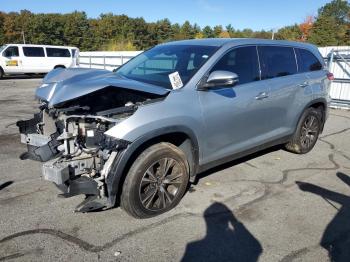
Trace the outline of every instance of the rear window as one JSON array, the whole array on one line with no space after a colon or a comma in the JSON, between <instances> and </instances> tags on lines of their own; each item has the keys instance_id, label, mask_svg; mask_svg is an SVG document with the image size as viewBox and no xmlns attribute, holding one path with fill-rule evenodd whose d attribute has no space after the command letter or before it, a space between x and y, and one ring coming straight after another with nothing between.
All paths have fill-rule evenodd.
<instances>
[{"instance_id":1,"label":"rear window","mask_svg":"<svg viewBox=\"0 0 350 262\"><path fill-rule=\"evenodd\" d=\"M321 63L311 52L307 50L301 49L296 48L295 50L297 57L298 62L298 66L299 72L308 72L321 70L322 68L323 67Z\"/></svg>"},{"instance_id":2,"label":"rear window","mask_svg":"<svg viewBox=\"0 0 350 262\"><path fill-rule=\"evenodd\" d=\"M46 48L46 52L48 57L70 57L71 55L68 49L60 48Z\"/></svg>"},{"instance_id":3,"label":"rear window","mask_svg":"<svg viewBox=\"0 0 350 262\"><path fill-rule=\"evenodd\" d=\"M44 50L42 47L23 47L23 52L25 56L30 57L45 57Z\"/></svg>"},{"instance_id":4,"label":"rear window","mask_svg":"<svg viewBox=\"0 0 350 262\"><path fill-rule=\"evenodd\" d=\"M291 75L297 73L297 66L294 52L293 48L289 47L269 46L260 46L259 49L259 54L262 74L261 72L261 79L268 79L285 76Z\"/></svg>"}]
</instances>

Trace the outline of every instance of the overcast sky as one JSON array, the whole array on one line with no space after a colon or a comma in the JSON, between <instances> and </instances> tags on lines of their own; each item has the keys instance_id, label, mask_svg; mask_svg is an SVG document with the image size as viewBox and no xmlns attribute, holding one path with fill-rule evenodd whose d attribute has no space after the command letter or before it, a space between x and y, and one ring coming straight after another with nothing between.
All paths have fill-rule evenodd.
<instances>
[{"instance_id":1,"label":"overcast sky","mask_svg":"<svg viewBox=\"0 0 350 262\"><path fill-rule=\"evenodd\" d=\"M242 29L249 28L256 30L264 29L269 30L296 23L302 22L307 15L316 15L318 8L331 0L246 0L240 1L230 0L176 0L172 1L162 0L57 0L0 0L0 10L5 12L18 11L25 9L29 10L35 13L43 12L48 13L54 12L65 13L76 10L81 11L85 11L89 17L97 17L102 13L111 12L115 14L125 14L131 17L142 17L148 22L156 21L160 19L167 18L172 22L182 23L186 20L198 24L202 27L206 25L214 26L219 24L223 25L232 24L234 28Z\"/></svg>"}]
</instances>

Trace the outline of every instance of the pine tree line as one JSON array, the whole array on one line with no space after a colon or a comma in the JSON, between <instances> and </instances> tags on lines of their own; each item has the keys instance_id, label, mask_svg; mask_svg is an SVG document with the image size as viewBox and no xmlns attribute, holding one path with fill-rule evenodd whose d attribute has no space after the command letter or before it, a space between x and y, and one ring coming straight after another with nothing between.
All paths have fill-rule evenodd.
<instances>
[{"instance_id":1,"label":"pine tree line","mask_svg":"<svg viewBox=\"0 0 350 262\"><path fill-rule=\"evenodd\" d=\"M177 23L172 23L167 19L163 19L156 22L147 22L142 18L131 18L125 15L102 14L97 18L88 18L85 12L76 12L65 14L34 14L26 10L20 12L0 13L0 44L11 43L23 43L23 33L27 43L77 46L82 50L143 50L160 43L175 40L200 38L225 37L271 38L271 31L254 31L250 29L237 30L230 24L224 27L222 25L201 27L186 21L181 25ZM317 17L307 17L303 23L280 28L275 34L275 39L302 41L313 43L320 46L335 45L350 45L350 4L343 0L334 0L319 9Z\"/></svg>"}]
</instances>

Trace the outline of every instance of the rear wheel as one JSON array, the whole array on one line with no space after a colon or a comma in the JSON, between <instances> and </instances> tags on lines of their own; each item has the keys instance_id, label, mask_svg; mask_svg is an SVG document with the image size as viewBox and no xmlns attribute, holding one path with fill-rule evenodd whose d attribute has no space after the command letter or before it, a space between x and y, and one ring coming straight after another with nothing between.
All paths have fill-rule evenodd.
<instances>
[{"instance_id":1,"label":"rear wheel","mask_svg":"<svg viewBox=\"0 0 350 262\"><path fill-rule=\"evenodd\" d=\"M124 183L121 198L121 205L124 210L134 217L139 218L146 218L155 216L170 210L178 204L185 192L188 184L189 176L189 172L188 163L185 154L177 147L169 143L159 143L148 148L139 155L132 165L128 173Z\"/></svg>"},{"instance_id":2,"label":"rear wheel","mask_svg":"<svg viewBox=\"0 0 350 262\"><path fill-rule=\"evenodd\" d=\"M2 68L0 66L0 79L2 79L4 75L4 72Z\"/></svg>"},{"instance_id":3,"label":"rear wheel","mask_svg":"<svg viewBox=\"0 0 350 262\"><path fill-rule=\"evenodd\" d=\"M65 69L66 67L62 65L57 65L53 68L55 69L60 68Z\"/></svg>"},{"instance_id":4,"label":"rear wheel","mask_svg":"<svg viewBox=\"0 0 350 262\"><path fill-rule=\"evenodd\" d=\"M292 140L288 143L285 146L287 150L299 154L303 154L309 152L314 146L317 140L321 130L322 124L322 112L314 108L308 108L303 114L298 124L296 131L293 136Z\"/></svg>"}]
</instances>

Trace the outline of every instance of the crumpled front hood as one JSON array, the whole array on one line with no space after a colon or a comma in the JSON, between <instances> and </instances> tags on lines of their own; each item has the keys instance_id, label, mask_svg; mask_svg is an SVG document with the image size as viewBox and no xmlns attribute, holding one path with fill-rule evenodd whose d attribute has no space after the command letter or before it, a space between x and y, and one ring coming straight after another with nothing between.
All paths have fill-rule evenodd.
<instances>
[{"instance_id":1,"label":"crumpled front hood","mask_svg":"<svg viewBox=\"0 0 350 262\"><path fill-rule=\"evenodd\" d=\"M36 96L37 98L48 102L49 108L57 104L77 98L104 88L109 87L128 89L159 95L165 95L171 91L161 87L124 78L121 77L116 74L106 70L94 69L77 68L63 69L59 68L54 70L53 70L46 75L41 86L36 91Z\"/></svg>"}]
</instances>

